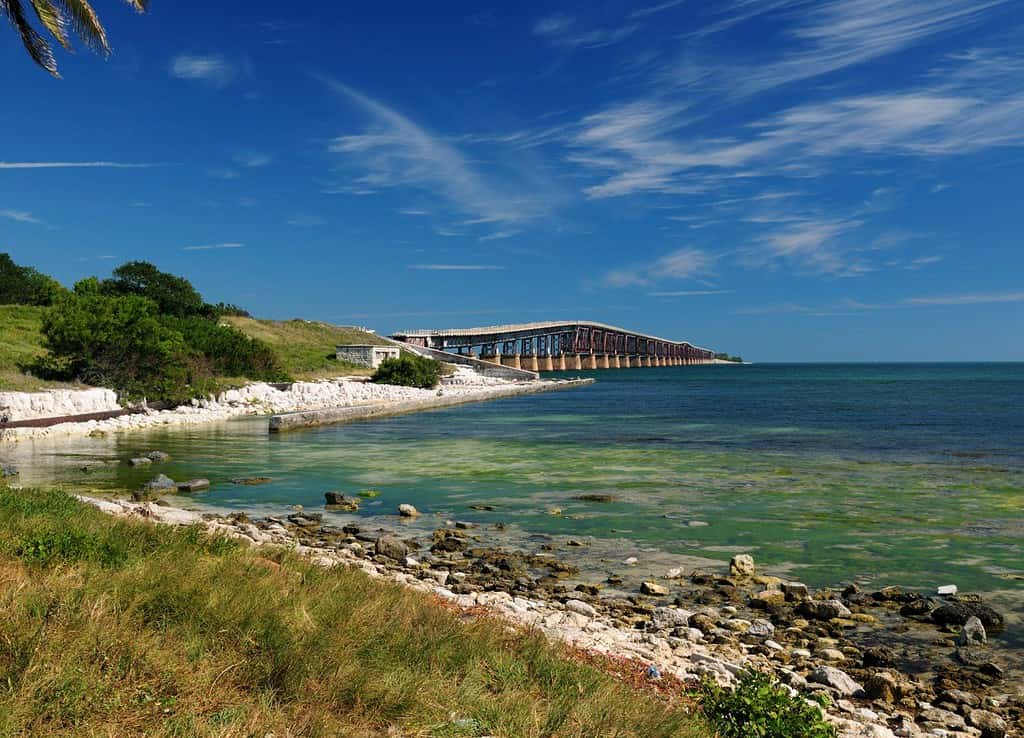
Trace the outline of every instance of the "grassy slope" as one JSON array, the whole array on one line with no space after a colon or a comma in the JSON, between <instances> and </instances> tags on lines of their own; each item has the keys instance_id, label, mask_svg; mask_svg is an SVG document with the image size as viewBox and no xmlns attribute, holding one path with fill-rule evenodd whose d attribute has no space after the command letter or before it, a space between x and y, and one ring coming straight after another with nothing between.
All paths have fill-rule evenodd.
<instances>
[{"instance_id":1,"label":"grassy slope","mask_svg":"<svg viewBox=\"0 0 1024 738\"><path fill-rule=\"evenodd\" d=\"M41 325L44 308L20 305L0 305L0 390L9 391L30 391L53 387L67 387L71 385L41 380L21 372L19 366L47 353L42 345Z\"/></svg>"},{"instance_id":2,"label":"grassy slope","mask_svg":"<svg viewBox=\"0 0 1024 738\"><path fill-rule=\"evenodd\" d=\"M684 708L639 692L567 656L535 635L515 633L489 619L466 621L426 596L373 580L357 570L322 570L280 551L255 550L188 530L117 521L58 492L0 489L0 736L267 736L434 736L442 738L494 735L504 738L616 736L620 738L694 737L708 734Z\"/></svg>"},{"instance_id":3,"label":"grassy slope","mask_svg":"<svg viewBox=\"0 0 1024 738\"><path fill-rule=\"evenodd\" d=\"M335 360L335 346L342 344L361 344L388 345L388 342L376 335L355 329L304 320L276 321L237 317L227 317L223 319L248 335L259 339L270 345L280 357L287 372L296 379L313 379L334 376L341 374L371 374L369 369Z\"/></svg>"}]
</instances>

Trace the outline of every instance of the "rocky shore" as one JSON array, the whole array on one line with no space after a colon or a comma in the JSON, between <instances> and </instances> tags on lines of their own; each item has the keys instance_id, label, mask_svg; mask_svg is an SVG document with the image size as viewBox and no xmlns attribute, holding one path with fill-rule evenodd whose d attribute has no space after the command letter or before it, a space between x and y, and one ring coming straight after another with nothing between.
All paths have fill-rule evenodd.
<instances>
[{"instance_id":1,"label":"rocky shore","mask_svg":"<svg viewBox=\"0 0 1024 738\"><path fill-rule=\"evenodd\" d=\"M39 438L85 436L170 426L184 426L219 422L238 417L365 406L373 406L416 402L426 409L435 404L449 403L455 397L468 401L483 401L493 397L506 396L516 387L527 389L536 385L549 385L548 381L518 382L482 376L465 367L458 367L455 374L444 379L439 389L423 389L370 383L363 377L342 377L312 382L296 382L283 387L262 383L252 383L241 388L228 390L215 397L193 400L190 404L166 410L154 410L107 419L65 423L41 428L11 428L4 431L0 440L14 442Z\"/></svg>"},{"instance_id":2,"label":"rocky shore","mask_svg":"<svg viewBox=\"0 0 1024 738\"><path fill-rule=\"evenodd\" d=\"M395 510L394 525L367 527L359 517L338 525L326 523L322 512L298 509L287 515L253 519L243 513L215 514L172 508L163 500L138 502L82 497L110 514L181 525L202 524L212 531L261 545L290 547L320 565L358 567L374 577L384 577L438 597L470 614L486 612L587 651L632 659L646 665L651 679L670 676L692 683L709 678L728 686L747 668L771 673L796 694L827 704L826 713L843 738L930 736L997 738L1021 735L1024 724L1024 684L1008 677L999 652L988 639L1003 627L1003 616L977 598L946 587L932 595L889 587L867 592L851 585L839 591L814 591L800 583L760 574L751 556L734 555L728 571L672 569L631 586L628 561L599 580L585 577L558 552L581 542L539 542L534 550L493 545L495 530L456 520L441 520L429 534L400 525L402 520L415 520L420 513L407 504ZM334 492L328 510L354 512L359 500Z\"/></svg>"}]
</instances>

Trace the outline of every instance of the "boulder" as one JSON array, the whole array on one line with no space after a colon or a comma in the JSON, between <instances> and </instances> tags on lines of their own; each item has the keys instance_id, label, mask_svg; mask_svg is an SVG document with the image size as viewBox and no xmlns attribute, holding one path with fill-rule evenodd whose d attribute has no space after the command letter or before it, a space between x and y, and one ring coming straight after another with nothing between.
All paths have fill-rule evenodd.
<instances>
[{"instance_id":1,"label":"boulder","mask_svg":"<svg viewBox=\"0 0 1024 738\"><path fill-rule=\"evenodd\" d=\"M943 585L937 588L936 593L939 596L953 596L958 593L958 589L957 585L953 584Z\"/></svg>"},{"instance_id":2,"label":"boulder","mask_svg":"<svg viewBox=\"0 0 1024 738\"><path fill-rule=\"evenodd\" d=\"M999 716L991 712L979 709L969 711L968 717L970 724L981 731L981 738L1004 738L1007 734L1007 724L1005 720Z\"/></svg>"},{"instance_id":3,"label":"boulder","mask_svg":"<svg viewBox=\"0 0 1024 738\"><path fill-rule=\"evenodd\" d=\"M667 588L652 581L645 581L641 583L641 592L646 595L657 596L667 596L669 592Z\"/></svg>"},{"instance_id":4,"label":"boulder","mask_svg":"<svg viewBox=\"0 0 1024 738\"><path fill-rule=\"evenodd\" d=\"M753 557L748 554L739 554L732 557L729 567L731 576L740 577L749 577L755 575L755 565Z\"/></svg>"},{"instance_id":5,"label":"boulder","mask_svg":"<svg viewBox=\"0 0 1024 738\"><path fill-rule=\"evenodd\" d=\"M204 478L197 478L178 483L177 486L178 491L185 492L193 492L208 488L212 485L209 480Z\"/></svg>"},{"instance_id":6,"label":"boulder","mask_svg":"<svg viewBox=\"0 0 1024 738\"><path fill-rule=\"evenodd\" d=\"M852 613L839 599L831 599L829 600L809 600L802 602L799 607L799 611L806 616L813 619L822 620L830 620L834 618L848 618Z\"/></svg>"},{"instance_id":7,"label":"boulder","mask_svg":"<svg viewBox=\"0 0 1024 738\"><path fill-rule=\"evenodd\" d=\"M170 455L164 452L155 450L147 453L143 456L147 458L153 462L165 462L170 460Z\"/></svg>"},{"instance_id":8,"label":"boulder","mask_svg":"<svg viewBox=\"0 0 1024 738\"><path fill-rule=\"evenodd\" d=\"M858 695L864 691L863 687L840 669L831 666L821 665L814 669L808 677L809 682L825 685L834 689L842 695L848 697Z\"/></svg>"},{"instance_id":9,"label":"boulder","mask_svg":"<svg viewBox=\"0 0 1024 738\"><path fill-rule=\"evenodd\" d=\"M864 690L868 698L888 703L896 703L900 697L899 682L895 675L886 671L877 671L868 675L864 682Z\"/></svg>"},{"instance_id":10,"label":"boulder","mask_svg":"<svg viewBox=\"0 0 1024 738\"><path fill-rule=\"evenodd\" d=\"M986 628L995 627L1001 627L1003 623L1003 616L983 603L957 599L948 601L938 607L931 612L931 618L938 625L965 625L972 616L978 618Z\"/></svg>"},{"instance_id":11,"label":"boulder","mask_svg":"<svg viewBox=\"0 0 1024 738\"><path fill-rule=\"evenodd\" d=\"M694 613L684 609L675 607L657 607L652 614L652 622L657 629L670 629L687 627Z\"/></svg>"},{"instance_id":12,"label":"boulder","mask_svg":"<svg viewBox=\"0 0 1024 738\"><path fill-rule=\"evenodd\" d=\"M964 625L958 637L958 645L963 646L980 645L986 643L987 637L985 628L981 620L975 616L971 616Z\"/></svg>"},{"instance_id":13,"label":"boulder","mask_svg":"<svg viewBox=\"0 0 1024 738\"><path fill-rule=\"evenodd\" d=\"M399 504L398 512L401 517L408 517L406 518L416 517L420 515L419 511L412 505L407 503Z\"/></svg>"},{"instance_id":14,"label":"boulder","mask_svg":"<svg viewBox=\"0 0 1024 738\"><path fill-rule=\"evenodd\" d=\"M328 506L340 509L347 512L358 512L360 503L360 498L354 497L348 497L342 493L337 491L330 491L325 493L325 501Z\"/></svg>"},{"instance_id":15,"label":"boulder","mask_svg":"<svg viewBox=\"0 0 1024 738\"><path fill-rule=\"evenodd\" d=\"M468 542L465 536L461 531L445 529L436 529L433 535L433 544L430 550L435 553L448 553L461 552L466 550L468 546Z\"/></svg>"},{"instance_id":16,"label":"boulder","mask_svg":"<svg viewBox=\"0 0 1024 738\"><path fill-rule=\"evenodd\" d=\"M598 614L597 610L591 605L583 601L576 599L570 599L565 602L565 606L568 611L592 618L597 616Z\"/></svg>"},{"instance_id":17,"label":"boulder","mask_svg":"<svg viewBox=\"0 0 1024 738\"><path fill-rule=\"evenodd\" d=\"M138 457L129 459L129 465L135 467L152 465L152 460L146 457Z\"/></svg>"},{"instance_id":18,"label":"boulder","mask_svg":"<svg viewBox=\"0 0 1024 738\"><path fill-rule=\"evenodd\" d=\"M806 584L798 582L786 582L782 584L782 591L784 592L786 600L793 602L802 602L811 599L810 591Z\"/></svg>"},{"instance_id":19,"label":"boulder","mask_svg":"<svg viewBox=\"0 0 1024 738\"><path fill-rule=\"evenodd\" d=\"M144 485L144 489L150 491L160 491L176 489L177 485L174 480L163 474L160 474L148 482Z\"/></svg>"},{"instance_id":20,"label":"boulder","mask_svg":"<svg viewBox=\"0 0 1024 738\"><path fill-rule=\"evenodd\" d=\"M403 561L409 553L409 547L403 540L391 535L382 535L376 540L375 547L375 552L380 555L399 561Z\"/></svg>"},{"instance_id":21,"label":"boulder","mask_svg":"<svg viewBox=\"0 0 1024 738\"><path fill-rule=\"evenodd\" d=\"M775 628L773 624L767 620L758 618L753 620L747 631L747 635L762 638L769 638L773 636L775 632Z\"/></svg>"}]
</instances>

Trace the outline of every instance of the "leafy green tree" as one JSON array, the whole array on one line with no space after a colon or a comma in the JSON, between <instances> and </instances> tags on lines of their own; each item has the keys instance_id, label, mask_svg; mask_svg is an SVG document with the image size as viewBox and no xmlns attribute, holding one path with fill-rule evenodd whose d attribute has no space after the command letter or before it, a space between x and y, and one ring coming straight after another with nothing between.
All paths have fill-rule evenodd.
<instances>
[{"instance_id":1,"label":"leafy green tree","mask_svg":"<svg viewBox=\"0 0 1024 738\"><path fill-rule=\"evenodd\" d=\"M76 36L90 48L108 57L111 49L104 29L96 13L87 0L0 0L0 15L5 15L19 35L26 50L33 61L55 77L59 78L56 61L50 41L36 30L29 22L26 5L31 6L43 27L65 50L72 51L72 36ZM148 0L126 0L137 12L144 12L148 5Z\"/></svg>"},{"instance_id":2,"label":"leafy green tree","mask_svg":"<svg viewBox=\"0 0 1024 738\"><path fill-rule=\"evenodd\" d=\"M155 302L161 314L183 317L194 315L201 315L207 312L203 298L188 280L162 271L152 264L144 261L134 261L123 264L113 271L113 278L101 282L104 291L113 295L135 295L147 298Z\"/></svg>"},{"instance_id":3,"label":"leafy green tree","mask_svg":"<svg viewBox=\"0 0 1024 738\"><path fill-rule=\"evenodd\" d=\"M87 280L81 289L60 298L44 318L42 330L52 372L95 385L116 388L130 397L148 396L159 399L183 399L188 396L189 367L194 353L187 345L181 333L160 321L158 306L152 300L134 295L108 296L92 290Z\"/></svg>"},{"instance_id":4,"label":"leafy green tree","mask_svg":"<svg viewBox=\"0 0 1024 738\"><path fill-rule=\"evenodd\" d=\"M371 378L371 382L378 383L431 389L437 386L440 380L442 363L430 358L412 355L406 355L396 359L387 359L382 362Z\"/></svg>"},{"instance_id":5,"label":"leafy green tree","mask_svg":"<svg viewBox=\"0 0 1024 738\"><path fill-rule=\"evenodd\" d=\"M0 253L0 304L50 305L65 290L56 280L30 267L17 265L7 253Z\"/></svg>"}]
</instances>

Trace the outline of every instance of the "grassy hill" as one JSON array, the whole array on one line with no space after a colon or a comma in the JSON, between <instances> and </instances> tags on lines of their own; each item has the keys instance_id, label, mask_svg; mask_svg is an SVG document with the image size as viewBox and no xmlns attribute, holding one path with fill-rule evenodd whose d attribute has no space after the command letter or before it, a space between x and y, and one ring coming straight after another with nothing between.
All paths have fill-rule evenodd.
<instances>
[{"instance_id":1,"label":"grassy hill","mask_svg":"<svg viewBox=\"0 0 1024 738\"><path fill-rule=\"evenodd\" d=\"M63 383L44 381L23 373L19 367L45 354L42 342L41 328L42 318L45 308L25 305L0 305L0 391L31 391L48 388L74 386Z\"/></svg>"},{"instance_id":2,"label":"grassy hill","mask_svg":"<svg viewBox=\"0 0 1024 738\"><path fill-rule=\"evenodd\" d=\"M374 334L353 328L297 319L286 321L263 320L239 317L224 317L223 321L268 344L279 357L285 370L295 379L307 380L347 374L366 375L372 373L369 369L335 359L335 346L345 343L387 345L387 341ZM75 386L68 384L41 380L24 373L19 367L44 354L40 329L45 308L20 305L0 305L0 391L30 391L49 388Z\"/></svg>"},{"instance_id":3,"label":"grassy hill","mask_svg":"<svg viewBox=\"0 0 1024 738\"><path fill-rule=\"evenodd\" d=\"M295 379L308 380L336 376L340 374L371 374L369 369L345 362L339 362L335 357L336 345L353 344L388 345L387 341L374 334L352 328L298 319L278 321L239 317L226 317L221 319L250 336L258 339L269 345L279 357L286 372Z\"/></svg>"}]
</instances>

